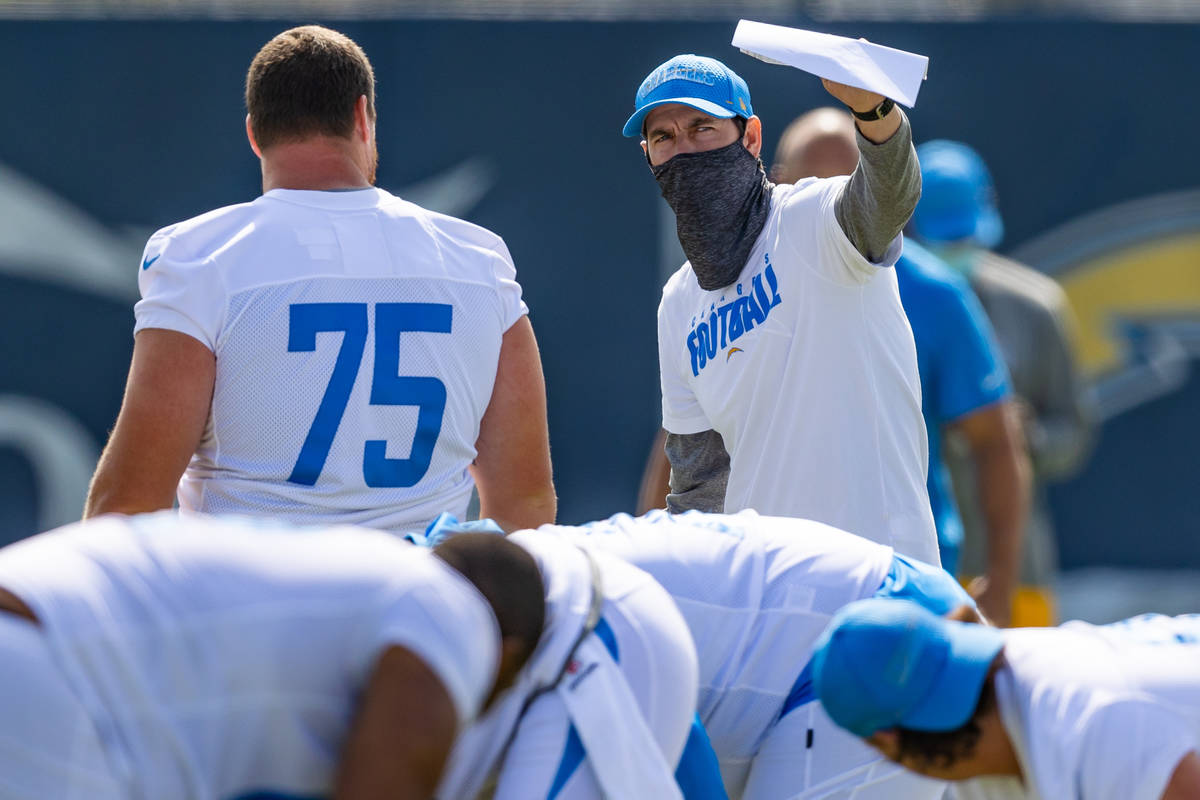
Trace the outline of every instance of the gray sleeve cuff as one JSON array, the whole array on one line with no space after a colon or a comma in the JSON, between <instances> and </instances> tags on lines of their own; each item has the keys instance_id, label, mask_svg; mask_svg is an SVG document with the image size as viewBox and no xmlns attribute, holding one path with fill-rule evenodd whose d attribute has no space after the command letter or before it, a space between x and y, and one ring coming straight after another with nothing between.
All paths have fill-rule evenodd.
<instances>
[{"instance_id":1,"label":"gray sleeve cuff","mask_svg":"<svg viewBox=\"0 0 1200 800\"><path fill-rule=\"evenodd\" d=\"M835 214L839 224L855 248L868 260L876 263L883 257L892 241L908 222L920 196L921 188L920 169L912 143L910 123L898 105L894 112L902 115L900 127L888 140L880 144L873 143L855 130L861 160L836 202Z\"/></svg>"},{"instance_id":2,"label":"gray sleeve cuff","mask_svg":"<svg viewBox=\"0 0 1200 800\"><path fill-rule=\"evenodd\" d=\"M715 431L709 430L693 434L675 434L668 432L666 438L665 451L671 466L670 483L671 492L667 497L667 510L672 514L692 510L719 513L723 511L730 461L721 436Z\"/></svg>"}]
</instances>

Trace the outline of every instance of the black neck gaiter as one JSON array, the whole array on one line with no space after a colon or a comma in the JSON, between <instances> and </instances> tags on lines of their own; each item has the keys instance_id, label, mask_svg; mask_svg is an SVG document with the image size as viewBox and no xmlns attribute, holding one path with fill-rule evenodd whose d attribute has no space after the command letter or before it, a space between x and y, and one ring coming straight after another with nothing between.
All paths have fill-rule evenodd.
<instances>
[{"instance_id":1,"label":"black neck gaiter","mask_svg":"<svg viewBox=\"0 0 1200 800\"><path fill-rule=\"evenodd\" d=\"M773 185L768 180L760 160L752 155L739 140L723 148L697 153L682 153L651 169L664 197L676 214L678 238L702 289L712 290L731 285L741 272L768 216Z\"/></svg>"}]
</instances>

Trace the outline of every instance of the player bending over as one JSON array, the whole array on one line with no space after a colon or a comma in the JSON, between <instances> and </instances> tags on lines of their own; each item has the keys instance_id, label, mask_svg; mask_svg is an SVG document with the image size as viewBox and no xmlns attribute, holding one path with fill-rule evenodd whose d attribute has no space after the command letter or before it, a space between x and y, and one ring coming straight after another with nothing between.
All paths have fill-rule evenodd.
<instances>
[{"instance_id":1,"label":"player bending over","mask_svg":"<svg viewBox=\"0 0 1200 800\"><path fill-rule=\"evenodd\" d=\"M576 543L596 557L616 556L648 573L666 589L683 615L697 647L700 672L699 716L708 732L728 795L753 800L831 797L873 800L940 797L943 786L900 769L830 721L813 695L809 665L815 642L836 610L853 601L875 595L909 597L941 614L955 610L975 614L972 601L946 572L895 554L892 549L813 521L767 517L749 511L734 515L691 513L673 516L658 511L639 518L622 515L580 527L546 526L510 537L525 542L562 540ZM686 765L680 771L681 782L688 780Z\"/></svg>"},{"instance_id":2,"label":"player bending over","mask_svg":"<svg viewBox=\"0 0 1200 800\"><path fill-rule=\"evenodd\" d=\"M817 692L832 718L897 762L918 773L956 782L958 800L1197 800L1200 787L1200 616L1144 616L1101 627L1074 621L1059 627L998 630L941 619L911 603L872 598L849 606L838 615L823 638L813 662Z\"/></svg>"},{"instance_id":3,"label":"player bending over","mask_svg":"<svg viewBox=\"0 0 1200 800\"><path fill-rule=\"evenodd\" d=\"M430 798L458 735L484 708L506 709L515 689L546 673L549 653L566 658L587 623L592 583L577 585L567 557L555 562L496 537L461 537L437 557L381 532L341 527L304 530L279 525L165 513L135 517L110 517L53 531L0 550L0 708L0 794L13 800L151 798L246 800L257 797ZM653 653L674 669L684 701L675 736L682 742L694 699L694 655L684 633L684 645ZM616 588L668 607L648 578L625 566L611 580ZM614 630L635 614L622 599L610 616ZM652 620L637 620L649 636L661 631ZM611 713L637 717L637 711L613 703ZM613 684L613 671L596 670L599 675ZM636 636L625 645L637 655Z\"/></svg>"},{"instance_id":4,"label":"player bending over","mask_svg":"<svg viewBox=\"0 0 1200 800\"><path fill-rule=\"evenodd\" d=\"M606 553L583 549L562 538L522 531L508 538L534 556L546 582L546 624L538 648L511 688L459 738L435 797L441 800L478 797L482 790L493 789L495 800L598 800L623 798L665 800L681 797L672 773L687 740L697 701L697 658L687 626L663 589L646 573ZM484 541L500 537L481 533L456 535L433 549L458 567L457 548L465 541Z\"/></svg>"}]
</instances>

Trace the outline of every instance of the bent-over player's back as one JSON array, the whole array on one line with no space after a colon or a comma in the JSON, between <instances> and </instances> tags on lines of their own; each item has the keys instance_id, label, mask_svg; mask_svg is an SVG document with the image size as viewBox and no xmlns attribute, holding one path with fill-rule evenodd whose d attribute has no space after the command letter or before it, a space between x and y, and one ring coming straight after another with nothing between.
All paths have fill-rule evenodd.
<instances>
[{"instance_id":1,"label":"bent-over player's back","mask_svg":"<svg viewBox=\"0 0 1200 800\"><path fill-rule=\"evenodd\" d=\"M475 459L479 425L491 399L503 335L527 311L508 251L499 236L470 223L430 212L378 189L326 192L274 189L252 203L222 209L159 231L148 243L141 276L136 330L164 327L197 338L216 354L216 379L209 424L179 487L180 506L190 510L265 514L307 522L363 524L388 529L420 528L443 510L464 514L473 484L466 468Z\"/></svg>"},{"instance_id":2,"label":"bent-over player's back","mask_svg":"<svg viewBox=\"0 0 1200 800\"><path fill-rule=\"evenodd\" d=\"M761 740L762 732L777 719L781 705L812 655L814 643L834 613L848 602L870 596L880 588L892 564L892 549L817 522L761 516L752 511L727 516L692 512L674 516L657 510L637 519L622 514L581 527L544 526L538 531L559 533L589 549L614 555L646 571L666 589L682 613L697 644L700 667L700 715L721 752L737 752Z\"/></svg>"},{"instance_id":3,"label":"bent-over player's back","mask_svg":"<svg viewBox=\"0 0 1200 800\"><path fill-rule=\"evenodd\" d=\"M110 755L135 797L232 797L265 787L306 796L328 793L354 707L379 656L388 646L399 645L419 656L442 682L462 722L475 717L495 677L499 637L492 611L473 586L434 556L381 532L347 528L305 530L262 521L211 518L163 513L133 517L108 516L39 536L0 551L0 583L33 609L62 671L110 746Z\"/></svg>"},{"instance_id":4,"label":"bent-over player's back","mask_svg":"<svg viewBox=\"0 0 1200 800\"><path fill-rule=\"evenodd\" d=\"M1200 616L1169 617L1149 615L1102 627L1074 621L1060 627L1006 630L1002 665L995 678L997 706L1025 776L1024 786L1016 780L985 779L968 782L960 794L965 800L1074 797L1086 800L1159 800L1178 761L1189 751L1200 751Z\"/></svg>"}]
</instances>

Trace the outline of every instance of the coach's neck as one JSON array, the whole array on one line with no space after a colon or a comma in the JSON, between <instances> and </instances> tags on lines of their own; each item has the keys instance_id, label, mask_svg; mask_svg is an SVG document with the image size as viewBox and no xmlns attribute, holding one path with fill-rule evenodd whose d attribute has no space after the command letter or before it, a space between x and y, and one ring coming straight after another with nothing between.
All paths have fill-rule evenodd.
<instances>
[{"instance_id":1,"label":"coach's neck","mask_svg":"<svg viewBox=\"0 0 1200 800\"><path fill-rule=\"evenodd\" d=\"M256 142L249 115L245 122L250 146L260 160L264 193L274 189L315 190L340 190L368 188L374 184L377 159L374 121L367 112L366 97L361 97L355 108L355 122L351 134L346 137L320 134L275 142L264 148Z\"/></svg>"}]
</instances>

